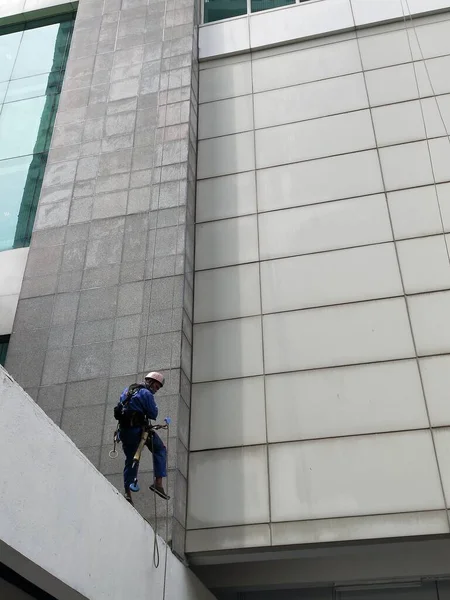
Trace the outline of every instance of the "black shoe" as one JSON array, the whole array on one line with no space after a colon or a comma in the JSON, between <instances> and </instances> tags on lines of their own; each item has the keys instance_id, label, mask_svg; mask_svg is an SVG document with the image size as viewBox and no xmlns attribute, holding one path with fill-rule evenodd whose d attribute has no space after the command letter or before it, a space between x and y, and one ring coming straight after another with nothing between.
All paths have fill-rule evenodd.
<instances>
[{"instance_id":1,"label":"black shoe","mask_svg":"<svg viewBox=\"0 0 450 600\"><path fill-rule=\"evenodd\" d=\"M155 484L153 484L149 486L149 489L155 493L162 498L166 500L170 499L170 496L166 494L163 487L162 486L158 486Z\"/></svg>"},{"instance_id":2,"label":"black shoe","mask_svg":"<svg viewBox=\"0 0 450 600\"><path fill-rule=\"evenodd\" d=\"M129 491L126 491L124 494L124 497L133 507L134 505L131 495Z\"/></svg>"}]
</instances>

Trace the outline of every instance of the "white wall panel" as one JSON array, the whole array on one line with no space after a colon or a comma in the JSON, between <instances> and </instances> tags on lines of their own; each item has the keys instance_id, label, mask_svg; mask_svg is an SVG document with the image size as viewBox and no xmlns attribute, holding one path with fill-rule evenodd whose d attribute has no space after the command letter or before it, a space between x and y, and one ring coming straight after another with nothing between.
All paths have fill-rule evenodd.
<instances>
[{"instance_id":1,"label":"white wall panel","mask_svg":"<svg viewBox=\"0 0 450 600\"><path fill-rule=\"evenodd\" d=\"M420 363L422 376L428 408L432 426L437 426L450 425L450 404L449 400L450 380L450 355L431 357L420 359Z\"/></svg>"},{"instance_id":2,"label":"white wall panel","mask_svg":"<svg viewBox=\"0 0 450 600\"><path fill-rule=\"evenodd\" d=\"M281 444L270 446L269 450L272 521L284 521L356 515L365 515L423 510L434 510L444 508L431 436L428 431L409 432Z\"/></svg>"},{"instance_id":3,"label":"white wall panel","mask_svg":"<svg viewBox=\"0 0 450 600\"><path fill-rule=\"evenodd\" d=\"M354 23L350 4L350 0L319 0L318 2L296 5L282 10L269 13L264 11L252 15L249 21L250 27L250 43L252 47L256 47L285 42L287 38L294 40L299 38L316 36L326 32L340 31L352 28Z\"/></svg>"},{"instance_id":4,"label":"white wall panel","mask_svg":"<svg viewBox=\"0 0 450 600\"><path fill-rule=\"evenodd\" d=\"M433 165L434 177L437 182L444 182L450 180L450 141L448 137L440 137L442 138L432 139L429 142L431 156L431 160ZM428 163L430 160L428 157Z\"/></svg>"},{"instance_id":5,"label":"white wall panel","mask_svg":"<svg viewBox=\"0 0 450 600\"><path fill-rule=\"evenodd\" d=\"M338 32L346 32L353 30L355 22L363 35L374 35L374 30L363 27L393 20L392 30L404 28L403 21L405 17L430 14L443 9L448 9L448 0L409 0L409 2L396 0L317 0L319 1L290 5L275 11L264 11L204 25L199 29L199 54L201 59L231 55L248 50L254 50L277 44L282 45L302 40L307 46L311 38L320 38L321 34L329 35ZM447 47L444 40L445 29L435 31L436 40L428 39L434 35L428 32L420 33L420 39L425 49L426 56L445 52ZM383 25L379 28L381 33L390 26ZM416 19L416 25L422 25L424 21ZM393 60L398 60L394 47ZM31 2L40 0L27 0Z\"/></svg>"},{"instance_id":6,"label":"white wall panel","mask_svg":"<svg viewBox=\"0 0 450 600\"><path fill-rule=\"evenodd\" d=\"M354 153L276 167L257 171L258 191L258 206L260 211L264 211L329 201L377 193L383 191L383 187L377 152L371 149L370 151Z\"/></svg>"},{"instance_id":7,"label":"white wall panel","mask_svg":"<svg viewBox=\"0 0 450 600\"><path fill-rule=\"evenodd\" d=\"M202 28L199 38L199 59L210 56L218 56L226 54L231 54L245 50L250 47L249 30L247 19L248 17L244 16L239 19L221 21Z\"/></svg>"},{"instance_id":8,"label":"white wall panel","mask_svg":"<svg viewBox=\"0 0 450 600\"><path fill-rule=\"evenodd\" d=\"M255 173L250 171L244 173L198 181L197 186L196 209L196 221L200 222L249 214L256 212L256 192Z\"/></svg>"},{"instance_id":9,"label":"white wall panel","mask_svg":"<svg viewBox=\"0 0 450 600\"><path fill-rule=\"evenodd\" d=\"M19 297L18 293L13 295L4 295L0 296L0 335L8 335L12 333L14 320L18 302Z\"/></svg>"},{"instance_id":10,"label":"white wall panel","mask_svg":"<svg viewBox=\"0 0 450 600\"><path fill-rule=\"evenodd\" d=\"M252 377L211 383L195 384L192 389L191 414L191 428L190 451L245 445L252 445L266 443L266 426L264 381L262 377Z\"/></svg>"},{"instance_id":11,"label":"white wall panel","mask_svg":"<svg viewBox=\"0 0 450 600\"><path fill-rule=\"evenodd\" d=\"M272 545L279 545L337 542L353 540L363 540L408 537L424 535L435 535L447 533L449 528L445 510L437 511L430 511L376 515L357 517L343 517L331 519L317 519L309 521L300 521L284 523L273 523L271 527L272 533ZM424 597L422 589L412 587L402 591L409 600L436 600L433 587L431 597ZM394 589L390 599L398 598L399 589ZM382 589L381 594L386 599L386 590ZM369 597L373 597L373 591L369 591ZM358 593L358 600L362 600L362 596ZM440 589L440 599L443 593ZM368 595L363 598L368 599Z\"/></svg>"},{"instance_id":12,"label":"white wall panel","mask_svg":"<svg viewBox=\"0 0 450 600\"><path fill-rule=\"evenodd\" d=\"M311 206L259 214L259 235L261 259L277 258L320 251L389 241L392 236L385 199L383 195L377 195Z\"/></svg>"},{"instance_id":13,"label":"white wall panel","mask_svg":"<svg viewBox=\"0 0 450 600\"><path fill-rule=\"evenodd\" d=\"M379 146L398 144L419 140L425 138L425 128L422 117L420 101L414 101L373 108L372 112L377 142Z\"/></svg>"},{"instance_id":14,"label":"white wall panel","mask_svg":"<svg viewBox=\"0 0 450 600\"><path fill-rule=\"evenodd\" d=\"M244 525L232 527L191 530L186 532L186 553L195 552L225 550L270 546L270 541L271 537L269 524L259 524L255 525Z\"/></svg>"},{"instance_id":15,"label":"white wall panel","mask_svg":"<svg viewBox=\"0 0 450 600\"><path fill-rule=\"evenodd\" d=\"M238 218L212 222L196 225L196 266L197 270L212 268L254 261L258 259L258 237L256 216L246 216Z\"/></svg>"},{"instance_id":16,"label":"white wall panel","mask_svg":"<svg viewBox=\"0 0 450 600\"><path fill-rule=\"evenodd\" d=\"M448 0L407 0L377 0L351 0L356 27L358 26L373 24L392 19L404 19L406 15L425 14L448 7Z\"/></svg>"},{"instance_id":17,"label":"white wall panel","mask_svg":"<svg viewBox=\"0 0 450 600\"><path fill-rule=\"evenodd\" d=\"M402 16L402 3L398 0L384 0L380 2L380 0L351 0L352 7L356 26L371 24L387 20L398 18Z\"/></svg>"},{"instance_id":18,"label":"white wall panel","mask_svg":"<svg viewBox=\"0 0 450 600\"><path fill-rule=\"evenodd\" d=\"M411 31L408 43L408 35L403 27L401 30L360 37L359 42L361 53L362 63L365 70L375 69L392 66L399 64L406 63L411 61L411 50L416 61L420 58L420 53L414 33Z\"/></svg>"},{"instance_id":19,"label":"white wall panel","mask_svg":"<svg viewBox=\"0 0 450 600\"><path fill-rule=\"evenodd\" d=\"M419 97L419 91L421 96L428 96L432 95L432 89L430 85L425 67L422 63L416 62L416 72L419 88L418 92L414 68L412 63L369 71L365 73L369 97L370 105L375 106L415 99ZM447 91L450 92L450 82Z\"/></svg>"},{"instance_id":20,"label":"white wall panel","mask_svg":"<svg viewBox=\"0 0 450 600\"><path fill-rule=\"evenodd\" d=\"M236 173L251 170L255 168L254 144L254 136L253 132L248 132L200 141L198 145L198 170L197 175L199 179Z\"/></svg>"},{"instance_id":21,"label":"white wall panel","mask_svg":"<svg viewBox=\"0 0 450 600\"><path fill-rule=\"evenodd\" d=\"M442 428L444 429L439 429L434 432L434 436L436 447L436 451L442 477L444 490L446 498L447 506L450 504L450 428Z\"/></svg>"},{"instance_id":22,"label":"white wall panel","mask_svg":"<svg viewBox=\"0 0 450 600\"><path fill-rule=\"evenodd\" d=\"M261 263L261 277L263 312L265 313L319 306L399 295L403 294L394 245L390 244L376 245L264 262ZM450 281L450 267L448 273Z\"/></svg>"},{"instance_id":23,"label":"white wall panel","mask_svg":"<svg viewBox=\"0 0 450 600\"><path fill-rule=\"evenodd\" d=\"M426 141L412 143L380 148L380 160L387 190L392 190L406 188L428 184L433 181L433 177L427 144Z\"/></svg>"},{"instance_id":24,"label":"white wall panel","mask_svg":"<svg viewBox=\"0 0 450 600\"><path fill-rule=\"evenodd\" d=\"M195 279L194 316L195 323L255 315L261 313L259 266L256 262L250 264L196 272Z\"/></svg>"},{"instance_id":25,"label":"white wall panel","mask_svg":"<svg viewBox=\"0 0 450 600\"><path fill-rule=\"evenodd\" d=\"M255 93L262 91L314 81L362 71L356 39L341 43L293 52L253 61L253 84Z\"/></svg>"},{"instance_id":26,"label":"white wall panel","mask_svg":"<svg viewBox=\"0 0 450 600\"><path fill-rule=\"evenodd\" d=\"M272 375L266 378L268 432L269 442L276 442L361 434L429 427L416 360L409 360L367 365Z\"/></svg>"},{"instance_id":27,"label":"white wall panel","mask_svg":"<svg viewBox=\"0 0 450 600\"><path fill-rule=\"evenodd\" d=\"M239 319L195 325L193 343L194 347L193 362L193 382L201 382L258 375L263 373L261 320L259 316Z\"/></svg>"},{"instance_id":28,"label":"white wall panel","mask_svg":"<svg viewBox=\"0 0 450 600\"><path fill-rule=\"evenodd\" d=\"M368 101L362 72L351 75L329 79L297 86L287 87L254 95L255 111L255 128L261 128L266 127L331 115L362 109L368 107Z\"/></svg>"},{"instance_id":29,"label":"white wall panel","mask_svg":"<svg viewBox=\"0 0 450 600\"><path fill-rule=\"evenodd\" d=\"M25 270L29 249L27 248L20 248L6 251L0 252L0 335L7 335L12 332L14 319Z\"/></svg>"},{"instance_id":30,"label":"white wall panel","mask_svg":"<svg viewBox=\"0 0 450 600\"><path fill-rule=\"evenodd\" d=\"M0 3L0 18L2 18L23 13L24 6L25 4L25 0L3 0Z\"/></svg>"},{"instance_id":31,"label":"white wall panel","mask_svg":"<svg viewBox=\"0 0 450 600\"><path fill-rule=\"evenodd\" d=\"M408 300L414 337L419 355L442 354L450 351L450 321L448 317L450 313L450 292L438 292L434 293L419 295L409 297Z\"/></svg>"},{"instance_id":32,"label":"white wall panel","mask_svg":"<svg viewBox=\"0 0 450 600\"><path fill-rule=\"evenodd\" d=\"M404 299L385 300L275 314L264 316L264 348L266 373L273 373L330 366L346 365L369 362L411 357L414 352Z\"/></svg>"},{"instance_id":33,"label":"white wall panel","mask_svg":"<svg viewBox=\"0 0 450 600\"><path fill-rule=\"evenodd\" d=\"M269 516L267 461L266 447L262 446L231 449L192 453L190 457L189 477L190 481L188 503L188 529L268 522Z\"/></svg>"},{"instance_id":34,"label":"white wall panel","mask_svg":"<svg viewBox=\"0 0 450 600\"><path fill-rule=\"evenodd\" d=\"M229 65L217 67L202 71L199 81L199 93L200 103L223 99L252 93L251 63L248 61Z\"/></svg>"},{"instance_id":35,"label":"white wall panel","mask_svg":"<svg viewBox=\"0 0 450 600\"><path fill-rule=\"evenodd\" d=\"M29 250L29 248L19 248L0 252L0 295L4 295L19 294L21 287Z\"/></svg>"},{"instance_id":36,"label":"white wall panel","mask_svg":"<svg viewBox=\"0 0 450 600\"><path fill-rule=\"evenodd\" d=\"M433 137L446 136L446 132L450 129L450 94L446 94L439 96L434 96L431 98L426 98L421 101L415 101L415 105L421 102L423 110L427 136L429 138Z\"/></svg>"},{"instance_id":37,"label":"white wall panel","mask_svg":"<svg viewBox=\"0 0 450 600\"><path fill-rule=\"evenodd\" d=\"M253 101L251 95L246 95L208 103L201 105L199 111L198 134L198 138L202 139L242 132L253 129Z\"/></svg>"},{"instance_id":38,"label":"white wall panel","mask_svg":"<svg viewBox=\"0 0 450 600\"><path fill-rule=\"evenodd\" d=\"M375 146L375 140L369 111L364 110L345 114L321 118L308 121L259 130L255 131L256 155L256 168L263 168L291 162L298 162L311 159L369 149Z\"/></svg>"},{"instance_id":39,"label":"white wall panel","mask_svg":"<svg viewBox=\"0 0 450 600\"><path fill-rule=\"evenodd\" d=\"M408 294L440 290L450 288L450 261L449 257L450 243L450 236L447 235L447 246L443 235L416 239L405 240L398 242L397 246L401 270L406 293Z\"/></svg>"},{"instance_id":40,"label":"white wall panel","mask_svg":"<svg viewBox=\"0 0 450 600\"><path fill-rule=\"evenodd\" d=\"M445 56L427 60L426 63L427 68L426 83L423 87L420 86L421 93L430 88L430 80L431 82L432 91L431 95L436 94L438 95L445 94L450 92L450 83L447 76L450 65L450 56ZM423 70L419 67L415 70L417 70L421 79L423 76Z\"/></svg>"},{"instance_id":41,"label":"white wall panel","mask_svg":"<svg viewBox=\"0 0 450 600\"><path fill-rule=\"evenodd\" d=\"M392 192L388 194L388 201L396 239L428 235L442 232L441 213L444 224L445 232L450 230L450 184L441 184L435 187L434 185Z\"/></svg>"},{"instance_id":42,"label":"white wall panel","mask_svg":"<svg viewBox=\"0 0 450 600\"><path fill-rule=\"evenodd\" d=\"M16 18L20 15L23 19L30 18L30 15L25 14L35 11L44 11L46 8L48 12L39 16L44 16L58 14L74 11L77 9L78 1L60 0L0 0L0 18L7 18L11 17Z\"/></svg>"}]
</instances>

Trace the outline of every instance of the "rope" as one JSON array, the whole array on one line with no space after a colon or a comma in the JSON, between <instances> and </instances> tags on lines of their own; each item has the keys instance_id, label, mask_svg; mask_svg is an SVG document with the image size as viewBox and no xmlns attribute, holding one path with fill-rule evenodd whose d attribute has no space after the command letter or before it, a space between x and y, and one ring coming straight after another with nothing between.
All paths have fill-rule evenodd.
<instances>
[{"instance_id":1,"label":"rope","mask_svg":"<svg viewBox=\"0 0 450 600\"><path fill-rule=\"evenodd\" d=\"M164 579L163 596L163 600L165 599L166 593L166 581L167 573L168 551L168 534L169 512L169 500L167 497L166 502L166 548L164 570ZM167 475L166 479L167 485L167 494L169 490L169 480L168 476L169 472L168 468L169 454L169 424L166 431L166 469Z\"/></svg>"},{"instance_id":2,"label":"rope","mask_svg":"<svg viewBox=\"0 0 450 600\"><path fill-rule=\"evenodd\" d=\"M152 258L150 279L151 283L148 305L148 317L146 321L146 336L143 359L142 360L142 371L145 371L151 316L151 305L153 294L153 284L155 268L157 235L160 213L160 188L162 181L162 172L164 165L164 139L160 139L161 149L161 155L158 166L156 162L159 124L155 129L153 143L152 180L156 165L159 169L159 177L157 182L159 186L156 207L156 222L154 232L154 239L152 245ZM176 238L176 247L174 260L171 310L171 334L173 329L174 298L178 243L178 233L180 222L179 210L180 204L178 197L177 207ZM156 494L154 494L154 520L155 518L153 561L155 568L158 568L160 563L160 556L159 547L157 539L157 526L158 522L156 500ZM166 530L165 535L166 549L163 598L165 598L167 566L167 555L168 533L169 509L168 504L169 498L166 501ZM162 64L159 73L158 94L157 107L158 119L161 109L161 96ZM164 8L162 48L164 47L166 28L168 0L166 0ZM166 464L167 478L167 491L169 486L168 467L169 445L169 427L167 424ZM170 383L172 376L173 354L173 341L171 347L169 373ZM181 165L181 140L180 140L179 163ZM169 49L171 50L173 42L172 37L170 39ZM149 242L147 242L146 247L147 253L149 248ZM164 118L164 129L166 125L166 115ZM161 50L161 63L163 60L163 54ZM152 437L152 455L153 453L153 435ZM150 198L150 207L151 209L152 198ZM163 93L168 94L167 88ZM167 101L165 110L167 111Z\"/></svg>"},{"instance_id":3,"label":"rope","mask_svg":"<svg viewBox=\"0 0 450 600\"><path fill-rule=\"evenodd\" d=\"M157 535L158 522L156 496L157 495L154 491L154 534L153 557L153 563L156 569L160 564L160 553ZM165 430L166 428L166 453L167 493L168 491L168 468L169 446L169 423L166 423ZM168 505L169 497L166 500L166 547L167 549L168 527L168 521L169 517L168 512ZM151 432L151 447L152 457L154 454L154 445L153 432ZM166 574L167 558L167 550L166 548L165 572Z\"/></svg>"},{"instance_id":4,"label":"rope","mask_svg":"<svg viewBox=\"0 0 450 600\"><path fill-rule=\"evenodd\" d=\"M158 568L160 563L160 555L158 542L157 537L157 512L156 497L156 493L154 493L154 517L155 521L154 528L154 534L153 557L153 563L156 569ZM151 445L152 457L154 454L153 431L151 434Z\"/></svg>"}]
</instances>

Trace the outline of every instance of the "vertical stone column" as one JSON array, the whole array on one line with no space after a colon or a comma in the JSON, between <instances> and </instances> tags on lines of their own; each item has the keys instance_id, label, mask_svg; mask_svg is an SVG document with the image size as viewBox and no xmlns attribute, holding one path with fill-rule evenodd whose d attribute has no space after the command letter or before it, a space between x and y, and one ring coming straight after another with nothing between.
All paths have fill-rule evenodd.
<instances>
[{"instance_id":1,"label":"vertical stone column","mask_svg":"<svg viewBox=\"0 0 450 600\"><path fill-rule=\"evenodd\" d=\"M172 540L174 552L183 556L186 503L187 453L189 430L192 324L198 70L197 55L197 31L199 8L194 0L80 0L79 8L25 275L6 364L7 369L101 471L121 490L123 460L111 461L108 456L115 423L111 412L121 390L151 370L162 370L168 382L157 398L161 417L171 416L168 486L172 499L168 504L157 498L158 532ZM136 508L149 520L154 521L154 500L147 488L152 478L150 457L144 458L141 470L142 493L136 496Z\"/></svg>"}]
</instances>

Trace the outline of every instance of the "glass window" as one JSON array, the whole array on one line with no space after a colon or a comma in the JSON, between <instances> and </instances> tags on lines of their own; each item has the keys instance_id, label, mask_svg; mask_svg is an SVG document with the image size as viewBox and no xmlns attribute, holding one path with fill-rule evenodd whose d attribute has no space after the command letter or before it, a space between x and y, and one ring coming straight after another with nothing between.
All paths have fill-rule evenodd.
<instances>
[{"instance_id":1,"label":"glass window","mask_svg":"<svg viewBox=\"0 0 450 600\"><path fill-rule=\"evenodd\" d=\"M7 350L9 342L10 336L0 336L0 363L3 367L5 365L6 359Z\"/></svg>"},{"instance_id":2,"label":"glass window","mask_svg":"<svg viewBox=\"0 0 450 600\"><path fill-rule=\"evenodd\" d=\"M0 81L7 81L10 79L23 33L23 31L15 32L4 35L0 35Z\"/></svg>"},{"instance_id":3,"label":"glass window","mask_svg":"<svg viewBox=\"0 0 450 600\"><path fill-rule=\"evenodd\" d=\"M23 157L0 161L0 188L2 197L0 215L0 251L25 246L29 244L38 201L43 179L47 154L36 154Z\"/></svg>"},{"instance_id":4,"label":"glass window","mask_svg":"<svg viewBox=\"0 0 450 600\"><path fill-rule=\"evenodd\" d=\"M257 12L271 9L296 3L296 0L251 0L251 12Z\"/></svg>"},{"instance_id":5,"label":"glass window","mask_svg":"<svg viewBox=\"0 0 450 600\"><path fill-rule=\"evenodd\" d=\"M52 95L14 102L4 105L0 117L0 160L17 156L23 156L48 150L51 129L55 114L56 95Z\"/></svg>"},{"instance_id":6,"label":"glass window","mask_svg":"<svg viewBox=\"0 0 450 600\"><path fill-rule=\"evenodd\" d=\"M74 15L68 15L59 20L55 18L20 27L0 29L0 251L29 245L41 187L68 54L74 21Z\"/></svg>"},{"instance_id":7,"label":"glass window","mask_svg":"<svg viewBox=\"0 0 450 600\"><path fill-rule=\"evenodd\" d=\"M41 75L33 76L12 81L3 83L0 83L0 101L4 101L5 103L48 95L55 94L59 94L61 90L61 76L57 73L50 73ZM2 100L2 86L6 87L3 96L4 100Z\"/></svg>"},{"instance_id":8,"label":"glass window","mask_svg":"<svg viewBox=\"0 0 450 600\"><path fill-rule=\"evenodd\" d=\"M209 23L215 21L222 20L247 14L249 9L251 13L268 10L285 6L311 1L312 0L249 0L248 5L246 0L204 0L204 16L203 23Z\"/></svg>"},{"instance_id":9,"label":"glass window","mask_svg":"<svg viewBox=\"0 0 450 600\"><path fill-rule=\"evenodd\" d=\"M66 62L65 57L67 45L67 34L71 32L68 29L67 24L56 23L50 25L24 31L17 56L12 73L11 79L16 79L49 72L62 69Z\"/></svg>"},{"instance_id":10,"label":"glass window","mask_svg":"<svg viewBox=\"0 0 450 600\"><path fill-rule=\"evenodd\" d=\"M204 7L204 22L207 23L247 14L247 0L205 0Z\"/></svg>"}]
</instances>

